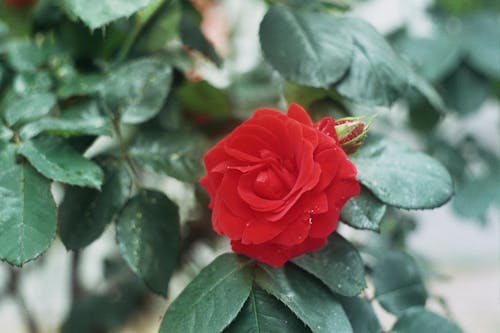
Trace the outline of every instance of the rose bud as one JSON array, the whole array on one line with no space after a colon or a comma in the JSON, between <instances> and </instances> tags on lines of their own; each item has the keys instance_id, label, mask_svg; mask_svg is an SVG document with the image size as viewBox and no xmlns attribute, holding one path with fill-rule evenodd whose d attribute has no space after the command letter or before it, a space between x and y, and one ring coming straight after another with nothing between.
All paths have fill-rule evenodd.
<instances>
[{"instance_id":1,"label":"rose bud","mask_svg":"<svg viewBox=\"0 0 500 333\"><path fill-rule=\"evenodd\" d=\"M333 132L335 132L335 136L338 140L343 150L348 154L353 154L364 141L367 135L369 125L361 119L363 117L353 117L343 118L337 121L330 117L325 117L315 124L316 128L326 134L334 137Z\"/></svg>"},{"instance_id":2,"label":"rose bud","mask_svg":"<svg viewBox=\"0 0 500 333\"><path fill-rule=\"evenodd\" d=\"M356 177L357 171L340 145L333 127L323 129L312 123L308 114L298 105L292 103L286 115L274 109L260 109L207 152L204 158L206 173L199 181L209 194L213 228L218 234L225 235L230 239L233 251L243 254L275 267L281 266L289 259L322 247L331 233L336 229L341 208L352 197L361 193Z\"/></svg>"}]
</instances>

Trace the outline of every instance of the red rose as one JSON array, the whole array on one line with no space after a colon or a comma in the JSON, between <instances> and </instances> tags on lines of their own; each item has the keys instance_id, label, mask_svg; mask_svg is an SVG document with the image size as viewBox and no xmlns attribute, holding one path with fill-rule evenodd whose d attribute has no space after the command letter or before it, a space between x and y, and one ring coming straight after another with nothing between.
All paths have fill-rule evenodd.
<instances>
[{"instance_id":1,"label":"red rose","mask_svg":"<svg viewBox=\"0 0 500 333\"><path fill-rule=\"evenodd\" d=\"M356 178L356 168L349 160L339 144L334 127L334 120L320 122L315 128L309 116L299 105L291 104L287 116L273 109L260 109L211 149L203 158L207 174L199 180L211 196L210 207L213 211L212 222L215 231L230 238L233 250L278 268L289 259L322 247L328 237L336 228L340 211L348 199L359 194L360 188Z\"/></svg>"},{"instance_id":2,"label":"red rose","mask_svg":"<svg viewBox=\"0 0 500 333\"><path fill-rule=\"evenodd\" d=\"M5 3L11 6L18 7L24 6L28 6L33 4L37 1L35 0L5 0Z\"/></svg>"}]
</instances>

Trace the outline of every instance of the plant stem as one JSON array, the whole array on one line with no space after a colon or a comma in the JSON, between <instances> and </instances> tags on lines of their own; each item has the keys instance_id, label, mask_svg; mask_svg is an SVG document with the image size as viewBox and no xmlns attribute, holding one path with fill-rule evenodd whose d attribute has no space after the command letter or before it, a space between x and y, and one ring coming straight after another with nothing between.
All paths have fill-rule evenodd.
<instances>
[{"instance_id":1,"label":"plant stem","mask_svg":"<svg viewBox=\"0 0 500 333\"><path fill-rule=\"evenodd\" d=\"M78 269L80 265L81 254L80 250L75 250L72 252L71 269L71 279L70 284L71 282L71 304L75 304L77 300L81 297L83 289L80 282L79 274Z\"/></svg>"}]
</instances>

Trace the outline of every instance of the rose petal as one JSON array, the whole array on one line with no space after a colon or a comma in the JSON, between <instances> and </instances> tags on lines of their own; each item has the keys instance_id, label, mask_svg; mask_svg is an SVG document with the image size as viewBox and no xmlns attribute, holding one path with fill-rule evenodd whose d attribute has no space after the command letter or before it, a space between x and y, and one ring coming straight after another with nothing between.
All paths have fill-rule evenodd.
<instances>
[{"instance_id":1,"label":"rose petal","mask_svg":"<svg viewBox=\"0 0 500 333\"><path fill-rule=\"evenodd\" d=\"M309 232L309 237L315 237L319 238L323 237L327 237L335 230L337 226L340 213L340 209L335 207L330 209L326 214L320 214L311 216L311 228Z\"/></svg>"},{"instance_id":2,"label":"rose petal","mask_svg":"<svg viewBox=\"0 0 500 333\"><path fill-rule=\"evenodd\" d=\"M241 174L237 171L232 170L228 170L224 176L222 181L218 192L221 196L221 199L225 204L231 211L235 215L240 217L245 220L250 220L254 218L254 213L247 204L243 201L241 199L237 192L237 185Z\"/></svg>"},{"instance_id":3,"label":"rose petal","mask_svg":"<svg viewBox=\"0 0 500 333\"><path fill-rule=\"evenodd\" d=\"M221 232L231 239L241 239L247 222L235 215L231 213L231 211L222 203L217 213L219 217L218 225Z\"/></svg>"},{"instance_id":4,"label":"rose petal","mask_svg":"<svg viewBox=\"0 0 500 333\"><path fill-rule=\"evenodd\" d=\"M271 241L273 243L286 246L290 246L299 244L303 242L307 238L309 231L311 227L311 224L309 224L308 219L300 218L294 222L288 225L286 229Z\"/></svg>"},{"instance_id":5,"label":"rose petal","mask_svg":"<svg viewBox=\"0 0 500 333\"><path fill-rule=\"evenodd\" d=\"M321 248L326 243L326 239L314 238L308 238L301 244L290 247L288 247L270 243L265 243L257 245L249 244L251 245L245 245L238 241L231 241L231 246L234 252L240 253L272 266L276 267L280 267L287 261L292 258L311 251Z\"/></svg>"},{"instance_id":6,"label":"rose petal","mask_svg":"<svg viewBox=\"0 0 500 333\"><path fill-rule=\"evenodd\" d=\"M288 117L308 126L312 126L313 125L311 120L309 116L305 110L299 105L294 103L293 103L289 106L287 114Z\"/></svg>"},{"instance_id":7,"label":"rose petal","mask_svg":"<svg viewBox=\"0 0 500 333\"><path fill-rule=\"evenodd\" d=\"M264 220L253 220L246 224L245 228L242 235L241 240L242 244L260 244L269 241L275 237L286 228L286 224L275 223Z\"/></svg>"},{"instance_id":8,"label":"rose petal","mask_svg":"<svg viewBox=\"0 0 500 333\"><path fill-rule=\"evenodd\" d=\"M283 199L269 199L263 198L259 196L255 193L254 186L254 182L257 175L253 172L244 174L240 177L236 187L237 187L237 192L241 199L247 204L254 210L261 212L273 211L275 209L283 205Z\"/></svg>"},{"instance_id":9,"label":"rose petal","mask_svg":"<svg viewBox=\"0 0 500 333\"><path fill-rule=\"evenodd\" d=\"M339 149L332 148L321 151L315 157L316 162L321 166L321 174L318 183L315 188L315 191L323 191L331 182L337 173L342 155L337 154L338 150Z\"/></svg>"}]
</instances>

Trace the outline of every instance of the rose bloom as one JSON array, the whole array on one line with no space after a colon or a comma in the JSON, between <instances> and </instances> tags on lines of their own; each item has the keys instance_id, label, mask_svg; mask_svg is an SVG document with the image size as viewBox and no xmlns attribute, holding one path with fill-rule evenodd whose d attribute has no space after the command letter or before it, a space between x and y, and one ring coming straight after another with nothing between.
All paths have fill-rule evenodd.
<instances>
[{"instance_id":1,"label":"rose bloom","mask_svg":"<svg viewBox=\"0 0 500 333\"><path fill-rule=\"evenodd\" d=\"M320 248L325 244L327 238L336 228L341 208L352 197L360 193L360 187L356 179L356 169L340 146L335 131L333 118L324 118L314 126L306 112L298 105L292 103L286 115L274 109L257 109L253 116L244 122L206 153L204 162L207 173L200 181L209 194L213 228L218 234L225 235L230 239L233 251L244 254L257 260L276 267L282 266L289 259Z\"/></svg>"}]
</instances>

